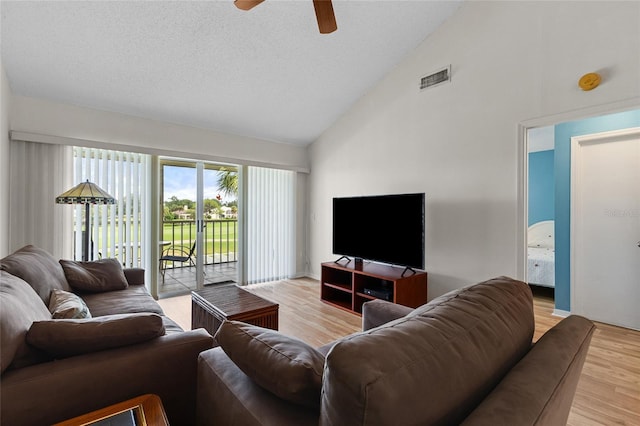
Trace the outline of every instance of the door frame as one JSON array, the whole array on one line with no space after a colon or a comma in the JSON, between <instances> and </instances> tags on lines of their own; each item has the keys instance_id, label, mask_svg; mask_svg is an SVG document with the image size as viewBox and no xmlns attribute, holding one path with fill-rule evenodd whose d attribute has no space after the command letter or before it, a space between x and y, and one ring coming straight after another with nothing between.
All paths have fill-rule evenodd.
<instances>
[{"instance_id":1,"label":"door frame","mask_svg":"<svg viewBox=\"0 0 640 426\"><path fill-rule=\"evenodd\" d=\"M205 242L205 234L206 222L204 216L204 208L205 170L217 170L224 167L237 169L240 180L240 172L244 167L234 164L195 158L190 158L167 156L159 156L155 158L158 166L153 170L157 180L157 192L158 210L156 226L161 237L163 230L163 217L162 213L164 206L164 166L190 167L195 171L196 200L195 225L196 233L195 237L196 247L203 247ZM204 270L205 266L204 251L198 248L195 258L196 290L204 289L205 277ZM242 237L241 228L241 218L240 214L242 193L239 189L238 194L238 223L236 249L240 255L238 246ZM155 297L160 297L161 293L158 285L158 271L153 282L155 286ZM153 262L157 265L162 251L158 249ZM240 259L238 259L237 272L237 280L240 276Z\"/></svg>"},{"instance_id":2,"label":"door frame","mask_svg":"<svg viewBox=\"0 0 640 426\"><path fill-rule=\"evenodd\" d=\"M527 278L527 249L528 197L528 131L532 128L549 126L571 121L579 120L628 111L638 109L640 105L640 97L633 97L628 99L571 110L534 118L524 119L516 124L517 156L517 212L515 241L516 239L516 278L526 282ZM571 313L554 307L553 316L567 317Z\"/></svg>"},{"instance_id":3,"label":"door frame","mask_svg":"<svg viewBox=\"0 0 640 426\"><path fill-rule=\"evenodd\" d=\"M579 310L576 313L577 303L577 291L579 290L576 279L578 262L577 253L577 247L580 241L578 234L579 225L578 221L577 206L581 203L580 193L578 190L581 184L578 171L581 164L583 144L592 143L607 143L614 142L622 138L636 137L640 138L640 127L631 128L597 133L587 135L575 136L571 138L571 169L570 220L570 304L572 313L582 314Z\"/></svg>"}]
</instances>

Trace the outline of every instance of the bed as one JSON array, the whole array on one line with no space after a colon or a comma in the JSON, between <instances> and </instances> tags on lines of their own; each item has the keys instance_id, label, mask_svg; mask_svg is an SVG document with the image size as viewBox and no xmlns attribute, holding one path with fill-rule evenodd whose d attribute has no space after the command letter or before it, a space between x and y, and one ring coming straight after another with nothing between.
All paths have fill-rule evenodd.
<instances>
[{"instance_id":1,"label":"bed","mask_svg":"<svg viewBox=\"0 0 640 426\"><path fill-rule=\"evenodd\" d=\"M528 264L527 279L529 284L547 287L555 287L555 252L554 221L552 220L534 223L528 229L528 254Z\"/></svg>"}]
</instances>

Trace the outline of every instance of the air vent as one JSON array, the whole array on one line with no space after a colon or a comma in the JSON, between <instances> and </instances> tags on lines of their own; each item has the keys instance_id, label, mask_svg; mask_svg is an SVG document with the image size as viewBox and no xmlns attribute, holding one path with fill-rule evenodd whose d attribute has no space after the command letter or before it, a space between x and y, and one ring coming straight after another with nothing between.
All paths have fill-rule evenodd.
<instances>
[{"instance_id":1,"label":"air vent","mask_svg":"<svg viewBox=\"0 0 640 426\"><path fill-rule=\"evenodd\" d=\"M420 81L420 90L422 90L450 81L450 69L451 69L450 65L446 67L426 76L422 77Z\"/></svg>"}]
</instances>

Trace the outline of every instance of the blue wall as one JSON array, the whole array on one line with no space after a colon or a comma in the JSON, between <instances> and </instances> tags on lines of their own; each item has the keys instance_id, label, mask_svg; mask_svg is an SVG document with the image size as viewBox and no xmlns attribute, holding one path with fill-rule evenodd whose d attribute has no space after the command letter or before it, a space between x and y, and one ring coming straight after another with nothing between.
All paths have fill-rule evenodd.
<instances>
[{"instance_id":1,"label":"blue wall","mask_svg":"<svg viewBox=\"0 0 640 426\"><path fill-rule=\"evenodd\" d=\"M565 123L555 126L555 159L554 163L555 171L555 257L556 261L555 270L555 307L559 310L570 311L570 213L571 137L635 127L640 127L640 110L632 111Z\"/></svg>"},{"instance_id":2,"label":"blue wall","mask_svg":"<svg viewBox=\"0 0 640 426\"><path fill-rule=\"evenodd\" d=\"M529 154L528 199L528 226L541 221L548 220L553 220L555 215L554 203L555 199L554 192L554 150L533 152Z\"/></svg>"}]
</instances>

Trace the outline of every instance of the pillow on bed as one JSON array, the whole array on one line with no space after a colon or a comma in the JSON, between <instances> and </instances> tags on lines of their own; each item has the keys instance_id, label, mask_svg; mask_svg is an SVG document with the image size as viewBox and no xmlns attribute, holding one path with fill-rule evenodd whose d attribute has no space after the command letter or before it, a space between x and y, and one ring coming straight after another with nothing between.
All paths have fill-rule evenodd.
<instances>
[{"instance_id":1,"label":"pillow on bed","mask_svg":"<svg viewBox=\"0 0 640 426\"><path fill-rule=\"evenodd\" d=\"M554 243L553 239L539 239L537 240L529 240L527 245L531 248L540 248L553 249L554 247Z\"/></svg>"}]
</instances>

